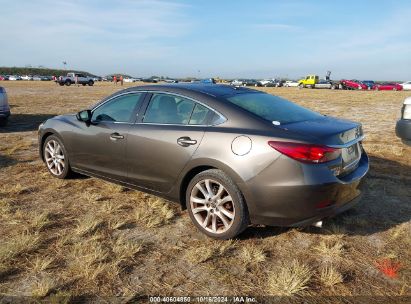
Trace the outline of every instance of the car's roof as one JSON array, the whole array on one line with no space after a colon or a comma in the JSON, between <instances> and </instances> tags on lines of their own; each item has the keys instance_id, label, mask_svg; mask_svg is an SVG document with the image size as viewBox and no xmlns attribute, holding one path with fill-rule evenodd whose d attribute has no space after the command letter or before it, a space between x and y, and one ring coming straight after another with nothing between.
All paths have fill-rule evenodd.
<instances>
[{"instance_id":1,"label":"car's roof","mask_svg":"<svg viewBox=\"0 0 411 304\"><path fill-rule=\"evenodd\" d=\"M148 85L132 87L125 90L128 91L163 91L178 93L187 93L191 92L200 93L215 97L219 97L230 96L241 93L246 93L261 92L243 87L238 87L226 85L218 84L196 83L177 83L173 84Z\"/></svg>"}]
</instances>

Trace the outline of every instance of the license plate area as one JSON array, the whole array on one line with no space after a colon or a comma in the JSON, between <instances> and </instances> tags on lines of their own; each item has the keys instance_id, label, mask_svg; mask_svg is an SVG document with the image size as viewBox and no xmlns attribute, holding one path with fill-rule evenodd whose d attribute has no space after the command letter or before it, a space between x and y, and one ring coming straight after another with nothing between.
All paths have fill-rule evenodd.
<instances>
[{"instance_id":1,"label":"license plate area","mask_svg":"<svg viewBox=\"0 0 411 304\"><path fill-rule=\"evenodd\" d=\"M361 157L361 148L359 143L350 146L342 149L342 158L343 172L351 171L358 167L358 163Z\"/></svg>"}]
</instances>

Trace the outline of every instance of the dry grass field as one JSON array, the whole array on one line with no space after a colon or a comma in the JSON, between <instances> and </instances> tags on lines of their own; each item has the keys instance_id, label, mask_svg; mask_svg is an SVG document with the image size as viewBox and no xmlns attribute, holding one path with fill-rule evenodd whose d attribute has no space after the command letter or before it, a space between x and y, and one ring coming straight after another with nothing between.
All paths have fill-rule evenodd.
<instances>
[{"instance_id":1,"label":"dry grass field","mask_svg":"<svg viewBox=\"0 0 411 304\"><path fill-rule=\"evenodd\" d=\"M411 295L411 149L403 145L395 136L394 129L406 92L374 92L319 90L288 88L268 88L264 90L325 114L348 118L362 123L366 134L364 145L370 156L371 169L363 185L364 195L361 204L346 213L325 222L323 228L292 229L269 227L251 227L237 239L232 241L213 241L198 232L192 224L186 212L180 210L178 205L141 192L130 190L93 178L78 178L64 181L52 178L38 157L37 142L37 127L44 120L57 114L76 112L121 88L110 83L98 83L92 87L61 87L49 82L9 82L0 82L8 92L12 115L9 125L0 131L0 303L2 296L28 296L55 302L68 302L78 300L104 301L108 299L146 299L145 295L278 295L288 299L310 296L314 302L324 303L320 296L347 296L347 302L356 300L355 296L378 299L391 298L384 303L393 303ZM336 303L335 298L328 298L330 303Z\"/></svg>"}]
</instances>

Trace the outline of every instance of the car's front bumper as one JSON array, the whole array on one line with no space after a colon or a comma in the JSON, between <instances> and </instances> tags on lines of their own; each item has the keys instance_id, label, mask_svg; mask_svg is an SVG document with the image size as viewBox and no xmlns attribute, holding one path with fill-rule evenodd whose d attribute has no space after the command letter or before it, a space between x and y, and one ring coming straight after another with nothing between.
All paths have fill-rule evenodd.
<instances>
[{"instance_id":1,"label":"car's front bumper","mask_svg":"<svg viewBox=\"0 0 411 304\"><path fill-rule=\"evenodd\" d=\"M262 224L272 226L305 226L325 218L333 216L350 208L359 202L361 197L360 184L362 179L369 170L368 155L364 151L356 170L341 178L335 177L326 165L307 165L292 161L274 164L266 171L272 171L268 174L263 173L246 183L245 196L248 204L250 219L253 224Z\"/></svg>"},{"instance_id":2,"label":"car's front bumper","mask_svg":"<svg viewBox=\"0 0 411 304\"><path fill-rule=\"evenodd\" d=\"M396 126L396 133L397 137L401 138L402 141L406 144L411 146L411 120L407 119L400 119L402 120L398 120Z\"/></svg>"}]
</instances>

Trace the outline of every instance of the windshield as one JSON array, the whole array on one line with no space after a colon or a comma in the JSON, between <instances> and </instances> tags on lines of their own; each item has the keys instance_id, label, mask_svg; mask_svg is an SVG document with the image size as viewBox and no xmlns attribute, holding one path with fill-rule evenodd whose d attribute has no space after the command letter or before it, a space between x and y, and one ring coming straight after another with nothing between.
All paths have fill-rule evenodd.
<instances>
[{"instance_id":1,"label":"windshield","mask_svg":"<svg viewBox=\"0 0 411 304\"><path fill-rule=\"evenodd\" d=\"M227 98L228 101L258 116L275 124L279 123L284 124L309 120L317 119L323 116L322 115L279 97L263 93L247 93L243 94L238 94Z\"/></svg>"}]
</instances>

